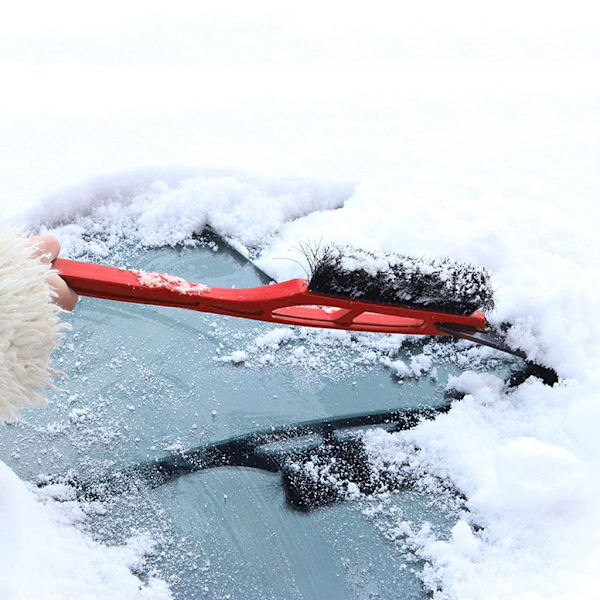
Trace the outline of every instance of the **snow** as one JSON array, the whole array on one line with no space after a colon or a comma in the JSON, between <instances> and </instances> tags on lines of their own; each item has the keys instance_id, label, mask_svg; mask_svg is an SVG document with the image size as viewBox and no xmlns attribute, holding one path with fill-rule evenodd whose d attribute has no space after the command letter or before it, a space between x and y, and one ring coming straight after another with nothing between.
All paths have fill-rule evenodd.
<instances>
[{"instance_id":1,"label":"snow","mask_svg":"<svg viewBox=\"0 0 600 600\"><path fill-rule=\"evenodd\" d=\"M555 598L594 597L596 582L597 547L600 542L597 511L599 486L597 437L589 431L584 431L579 420L584 405L591 419L598 410L598 394L594 391L585 393L581 385L570 382L552 389L536 381L529 381L509 395L504 391L499 379L490 375L467 373L452 385L470 393L448 413L402 436L381 433L368 444L375 456L383 455L398 470L406 468L419 447L416 465L449 480L468 496L468 512L464 521L471 527L483 528L480 533L471 532L479 543L479 553L465 556L462 542L453 538L448 541L411 539L412 543L420 545L422 556L432 563L436 582L443 584L444 592L439 598L479 598L483 590L489 590L489 597ZM384 453L379 449L392 446ZM389 468L380 462L380 468Z\"/></svg>"},{"instance_id":2,"label":"snow","mask_svg":"<svg viewBox=\"0 0 600 600\"><path fill-rule=\"evenodd\" d=\"M261 349L269 349L276 350L293 336L293 329L286 327L278 327L258 336L254 341L255 346Z\"/></svg>"},{"instance_id":3,"label":"snow","mask_svg":"<svg viewBox=\"0 0 600 600\"><path fill-rule=\"evenodd\" d=\"M140 270L135 273L138 275L138 281L140 285L152 288L159 288L171 291L175 291L185 295L194 294L201 294L210 290L210 287L203 284L198 284L189 282L183 278L164 273L148 272Z\"/></svg>"},{"instance_id":4,"label":"snow","mask_svg":"<svg viewBox=\"0 0 600 600\"><path fill-rule=\"evenodd\" d=\"M409 468L447 480L465 495L467 510L447 540L399 521L395 525L426 562L422 577L436 599L522 598L526 599L593 598L599 587L600 444L596 425L600 417L600 324L596 315L600 285L598 105L600 54L595 27L598 15L592 3L574 2L567 8L530 2L504 2L500 10L467 0L397 8L397 3L375 2L365 8L308 2L288 13L281 3L178 3L166 23L162 3L106 3L91 13L74 2L22 3L6 12L1 22L0 68L4 92L0 98L0 212L5 226L55 231L68 255L110 261L111 246L123 237L146 246L185 243L208 222L278 280L307 275L301 244L330 243L431 258L447 256L491 270L497 306L490 321L513 323L508 339L531 357L555 368L563 380L552 389L533 379L510 392L496 376L468 372L448 385L467 395L446 414L405 433L372 432L366 437L374 463L384 470ZM62 521L51 501L41 504L10 470L0 463L0 596L9 597L169 598L166 585L156 580L144 587L129 569L143 550L106 548ZM291 333L283 328L257 339L254 346L273 360ZM426 376L432 364L424 356L413 363L388 365L400 376ZM365 362L374 361L373 346L393 343L383 336L365 349ZM248 350L236 350L222 360L245 364Z\"/></svg>"},{"instance_id":5,"label":"snow","mask_svg":"<svg viewBox=\"0 0 600 600\"><path fill-rule=\"evenodd\" d=\"M432 370L433 364L433 356L423 353L411 357L408 366L402 359L393 360L385 356L380 359L380 362L390 369L395 376L401 379L407 377L418 377L428 373Z\"/></svg>"},{"instance_id":6,"label":"snow","mask_svg":"<svg viewBox=\"0 0 600 600\"><path fill-rule=\"evenodd\" d=\"M142 537L132 538L127 546L109 548L93 541L73 527L74 516L65 517L65 507L38 503L31 491L6 465L0 462L0 533L2 540L0 547L1 574L0 581L0 594L2 598L18 599L45 598L52 600L67 598L95 598L102 599L125 598L144 600L162 600L172 597L165 583L153 578L146 586L129 570L142 564L144 556L152 553L152 541Z\"/></svg>"},{"instance_id":7,"label":"snow","mask_svg":"<svg viewBox=\"0 0 600 600\"><path fill-rule=\"evenodd\" d=\"M247 353L242 350L235 350L230 354L220 357L217 360L220 362L230 363L238 365L243 365L247 361L248 357Z\"/></svg>"}]
</instances>

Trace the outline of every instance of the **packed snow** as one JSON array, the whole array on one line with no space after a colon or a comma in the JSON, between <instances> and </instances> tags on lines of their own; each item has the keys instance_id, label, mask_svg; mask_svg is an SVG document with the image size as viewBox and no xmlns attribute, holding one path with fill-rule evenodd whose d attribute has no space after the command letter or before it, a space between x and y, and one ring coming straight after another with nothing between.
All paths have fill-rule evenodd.
<instances>
[{"instance_id":1,"label":"packed snow","mask_svg":"<svg viewBox=\"0 0 600 600\"><path fill-rule=\"evenodd\" d=\"M105 3L91 15L74 2L14 6L1 21L0 67L5 90L0 99L0 210L4 227L55 233L62 242L64 255L111 262L111 251L123 238L147 246L190 244L208 223L277 280L306 276L308 265L301 251L303 244L331 243L433 259L446 256L491 270L496 307L489 320L510 323L509 342L558 372L561 381L551 388L532 378L510 391L497 376L467 371L447 385L465 396L447 413L404 433L369 432L364 439L374 468L419 473L447 482L466 497L464 511L447 540L398 516L388 530L389 538L410 546L425 562L421 575L436 600L597 598L600 549L600 325L596 313L600 283L599 125L600 57L593 6L577 2L564 9L527 2L504 3L501 10L466 1L397 9L397 3L374 2L364 9L311 3L287 14L280 3L223 3L210 7L184 2L165 24L162 3ZM143 584L131 570L153 547L148 540L134 540L125 548L101 546L74 527L78 515L35 497L31 489L0 462L0 594L4 598L170 598L167 584L156 579ZM241 365L278 360L277 350L297 333L281 327L219 359ZM387 366L398 378L435 376L433 358L425 353L409 364L393 361ZM364 364L377 359L373 344L393 344L389 335L364 343ZM309 361L297 347L295 361Z\"/></svg>"}]
</instances>

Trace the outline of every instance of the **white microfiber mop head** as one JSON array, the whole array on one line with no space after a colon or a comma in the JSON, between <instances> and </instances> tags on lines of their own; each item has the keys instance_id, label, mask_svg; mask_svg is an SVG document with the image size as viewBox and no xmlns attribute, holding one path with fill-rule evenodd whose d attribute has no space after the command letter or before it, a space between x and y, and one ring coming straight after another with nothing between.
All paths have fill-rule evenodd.
<instances>
[{"instance_id":1,"label":"white microfiber mop head","mask_svg":"<svg viewBox=\"0 0 600 600\"><path fill-rule=\"evenodd\" d=\"M17 419L20 415L17 407L46 403L43 395L39 392L39 388L51 385L53 372L49 365L50 355L58 340L63 325L58 318L59 308L51 302L53 292L47 281L49 267L33 256L34 246L28 246L23 238L13 234L0 232L0 422Z\"/></svg>"}]
</instances>

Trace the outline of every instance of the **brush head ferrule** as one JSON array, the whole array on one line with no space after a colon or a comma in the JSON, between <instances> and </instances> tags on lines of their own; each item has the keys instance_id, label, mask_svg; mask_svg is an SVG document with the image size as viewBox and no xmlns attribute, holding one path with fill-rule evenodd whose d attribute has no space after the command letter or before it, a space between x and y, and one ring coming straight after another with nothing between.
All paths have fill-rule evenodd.
<instances>
[{"instance_id":1,"label":"brush head ferrule","mask_svg":"<svg viewBox=\"0 0 600 600\"><path fill-rule=\"evenodd\" d=\"M484 268L453 261L447 258L435 259L418 258L389 253L377 254L347 246L332 246L310 252L307 256L311 269L311 275L308 286L311 292L363 301L396 305L462 315L471 314L477 310L492 310L494 305L490 273Z\"/></svg>"}]
</instances>

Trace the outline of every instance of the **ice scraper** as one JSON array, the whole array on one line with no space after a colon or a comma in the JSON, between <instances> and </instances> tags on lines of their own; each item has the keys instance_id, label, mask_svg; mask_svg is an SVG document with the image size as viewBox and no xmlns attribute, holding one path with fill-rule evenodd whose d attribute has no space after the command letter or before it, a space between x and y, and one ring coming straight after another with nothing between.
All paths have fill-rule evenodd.
<instances>
[{"instance_id":1,"label":"ice scraper","mask_svg":"<svg viewBox=\"0 0 600 600\"><path fill-rule=\"evenodd\" d=\"M297 325L344 330L460 337L524 358L524 353L509 346L502 335L488 326L482 310L493 309L493 293L488 270L446 259L429 260L392 254L379 255L348 247L330 247L310 256L311 276L309 280L295 279L256 288L234 289L219 288L191 282L172 275L119 269L114 267L63 259L54 260L54 267L72 288L81 295L120 301L177 307L289 325Z\"/></svg>"}]
</instances>

